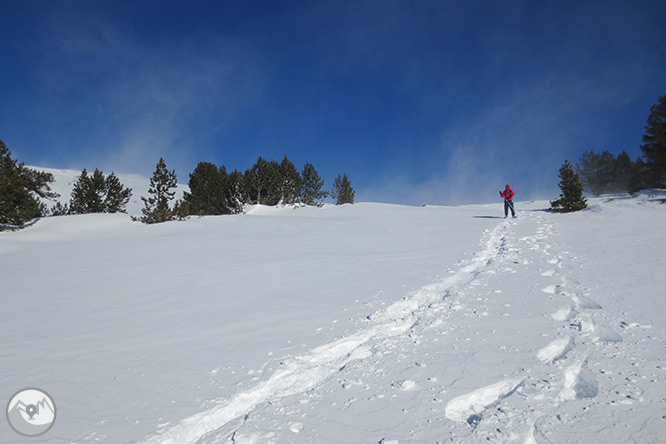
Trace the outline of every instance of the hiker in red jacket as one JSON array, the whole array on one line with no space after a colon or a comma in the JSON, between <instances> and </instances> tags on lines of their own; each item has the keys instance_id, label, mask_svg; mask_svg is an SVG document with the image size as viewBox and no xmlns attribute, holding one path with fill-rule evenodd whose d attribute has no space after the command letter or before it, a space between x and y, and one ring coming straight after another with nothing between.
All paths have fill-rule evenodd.
<instances>
[{"instance_id":1,"label":"hiker in red jacket","mask_svg":"<svg viewBox=\"0 0 666 444\"><path fill-rule=\"evenodd\" d=\"M515 194L513 190L511 189L509 184L507 184L505 190L499 192L500 196L504 198L504 204L505 218L508 217L508 210L510 209L512 213L512 217L516 217L514 207L513 200L512 200Z\"/></svg>"}]
</instances>

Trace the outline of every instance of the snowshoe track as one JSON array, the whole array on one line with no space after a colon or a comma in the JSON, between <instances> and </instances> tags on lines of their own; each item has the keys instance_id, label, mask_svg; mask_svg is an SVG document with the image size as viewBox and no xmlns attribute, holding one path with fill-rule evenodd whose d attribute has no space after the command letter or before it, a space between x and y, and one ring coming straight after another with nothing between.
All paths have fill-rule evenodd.
<instances>
[{"instance_id":1,"label":"snowshoe track","mask_svg":"<svg viewBox=\"0 0 666 444\"><path fill-rule=\"evenodd\" d=\"M424 312L447 297L448 293L471 282L506 251L506 232L509 225L505 222L484 234L483 247L469 263L464 263L462 267L441 282L425 286L413 292L381 311L369 316L370 325L365 329L316 348L309 353L284 362L281 369L253 388L242 392L229 399L217 401L217 406L187 418L148 437L143 443L179 444L196 443L210 433L224 429L230 422L247 415L260 405L313 389L329 378L333 373L341 371L352 361L366 358L372 353L366 345L371 342L383 342L406 334L424 318ZM230 439L236 431L229 431L225 433Z\"/></svg>"},{"instance_id":2,"label":"snowshoe track","mask_svg":"<svg viewBox=\"0 0 666 444\"><path fill-rule=\"evenodd\" d=\"M291 442L297 434L300 442L401 442L511 442L528 444L553 442L552 431L570 427L585 416L584 412L605 387L593 360L594 353L620 343L623 337L604 321L604 310L587 288L567 275L582 259L572 255L556 244L557 230L544 215L536 213L505 221L484 233L479 251L469 260L464 260L441 281L415 290L390 306L367 317L365 328L280 363L280 367L253 387L216 402L214 407L185 419L148 437L144 442L167 444L241 442ZM527 337L510 322L518 315L538 324L541 337ZM521 276L527 272L536 277L537 287L529 288L521 284ZM478 366L484 368L486 383L475 386L467 380L479 381ZM565 405L577 402L584 406L582 411L572 415ZM630 383L617 387L618 398L631 391ZM336 435L325 434L329 423L335 424ZM516 305L513 292L524 295ZM327 417L322 417L320 405L326 405ZM385 424L374 431L368 424ZM586 442L583 436L570 442ZM401 432L392 433L391 423Z\"/></svg>"}]
</instances>

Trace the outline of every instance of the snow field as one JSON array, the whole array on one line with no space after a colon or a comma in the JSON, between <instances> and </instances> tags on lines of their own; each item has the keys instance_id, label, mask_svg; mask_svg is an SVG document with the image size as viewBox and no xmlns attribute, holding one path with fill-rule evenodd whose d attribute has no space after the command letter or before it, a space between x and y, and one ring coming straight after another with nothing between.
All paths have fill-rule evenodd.
<instances>
[{"instance_id":1,"label":"snow field","mask_svg":"<svg viewBox=\"0 0 666 444\"><path fill-rule=\"evenodd\" d=\"M602 369L590 370L586 360L599 354L605 368L616 364L608 360L604 346L610 333L601 335L581 326L590 314L582 312L602 309L590 296L575 296L589 291L570 276L582 259L552 242L558 233L542 214L524 214L519 221L506 222L486 232L482 247L473 259L463 261L440 282L410 293L402 300L369 316L364 340L365 357L339 368L331 368L331 375L314 389L273 400L242 419L199 438L200 442L336 442L342 440L353 442L563 442L588 442L599 427L597 419L585 418L586 411L597 405L613 406L614 400L596 401L599 390L598 375L609 371ZM371 334L373 322L403 326L399 334L376 337ZM537 297L542 280L533 276L555 279L550 297ZM297 438L283 426L289 419L298 421L299 430ZM571 317L553 318L564 303ZM516 241L513 232L534 231ZM557 266L554 272L543 275L542 266ZM613 437L615 425L606 423L604 428ZM568 426L577 431L573 436L567 433ZM552 335L563 335L560 339L547 340Z\"/></svg>"},{"instance_id":2,"label":"snow field","mask_svg":"<svg viewBox=\"0 0 666 444\"><path fill-rule=\"evenodd\" d=\"M462 208L411 208L387 205L361 204L352 206L296 209L253 207L245 215L201 218L151 226L131 222L126 215L89 215L46 218L24 231L0 233L0 279L3 283L0 331L4 340L0 378L10 395L24 386L40 386L55 398L60 412L58 424L44 438L46 442L132 442L222 402L268 378L288 360L353 333L369 314L395 302L408 290L434 279L444 263L452 263L474 248L480 231L491 225L490 220L473 218L490 210L482 206ZM451 221L460 217L467 219L469 229L460 231ZM0 436L13 436L7 424L0 422Z\"/></svg>"},{"instance_id":3,"label":"snow field","mask_svg":"<svg viewBox=\"0 0 666 444\"><path fill-rule=\"evenodd\" d=\"M45 282L9 288L31 298L14 301L0 328L13 345L5 348L0 380L11 385L21 384L20 375L33 385L54 387L68 414L49 438L53 442L240 443L438 442L575 443L606 442L658 442L666 433L666 364L663 353L665 325L663 237L656 234L665 221L665 208L648 194L635 198L595 199L591 210L568 216L545 213L543 202L519 204L519 218L499 221L487 217L502 212L499 205L443 208L412 208L367 204L335 208L290 210L259 207L240 217L198 219L155 227L127 224L123 218L77 218L81 231L54 221L44 221L23 232L0 236L0 252L7 275L28 278L24 268L39 255L48 254L41 272ZM91 264L90 246L109 252L106 262L130 280L121 297L107 289L117 276ZM166 273L145 264L145 249L158 247L169 242L157 256ZM29 314L37 321L30 335L15 333L21 324L13 320ZM68 282L72 263L94 275L94 280ZM243 297L226 299L220 310L219 292ZM250 237L254 255L244 251ZM58 341L43 342L53 332ZM60 313L61 322L46 314Z\"/></svg>"}]
</instances>

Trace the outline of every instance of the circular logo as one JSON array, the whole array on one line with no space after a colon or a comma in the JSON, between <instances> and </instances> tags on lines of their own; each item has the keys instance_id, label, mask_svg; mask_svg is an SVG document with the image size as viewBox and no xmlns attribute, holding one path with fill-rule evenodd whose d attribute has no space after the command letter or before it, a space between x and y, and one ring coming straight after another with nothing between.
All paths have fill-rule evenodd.
<instances>
[{"instance_id":1,"label":"circular logo","mask_svg":"<svg viewBox=\"0 0 666 444\"><path fill-rule=\"evenodd\" d=\"M56 413L56 408L53 399L45 392L36 388L26 388L14 394L8 403L6 413L9 424L19 434L30 437L38 436L44 434L51 428L55 421Z\"/></svg>"}]
</instances>

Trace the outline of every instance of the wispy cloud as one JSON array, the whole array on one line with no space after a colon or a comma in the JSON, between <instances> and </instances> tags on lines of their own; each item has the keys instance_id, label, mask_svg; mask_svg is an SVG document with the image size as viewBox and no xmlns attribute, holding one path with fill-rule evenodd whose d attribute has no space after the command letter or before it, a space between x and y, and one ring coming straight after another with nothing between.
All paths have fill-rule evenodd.
<instances>
[{"instance_id":1,"label":"wispy cloud","mask_svg":"<svg viewBox=\"0 0 666 444\"><path fill-rule=\"evenodd\" d=\"M245 168L259 155L313 161L330 183L337 172L349 172L360 199L418 204L494 201L498 189L511 182L520 198L549 197L557 193L557 170L565 158L574 161L587 149L631 149L626 133L635 132L638 140L664 67L663 28L656 18L666 7L640 0L631 4L595 2L573 3L568 7L517 0L508 9L505 2L457 1L361 0L354 2L301 2L287 5L280 3L258 11L248 2L232 10L239 15L228 19L226 6L210 5L202 9L217 14L203 24L200 6L184 7L191 20L172 33L139 28L156 24L136 11L113 7L114 19L105 17L106 7L54 8L35 35L30 69L40 82L25 95L35 98L26 108L34 108L36 127L52 145L47 156L70 161L46 162L50 166L101 168L149 175L161 155L184 181L196 162L204 160ZM176 23L180 8L167 5L163 16ZM634 118L639 103L646 114ZM224 20L234 21L235 26L219 27Z\"/></svg>"},{"instance_id":2,"label":"wispy cloud","mask_svg":"<svg viewBox=\"0 0 666 444\"><path fill-rule=\"evenodd\" d=\"M193 144L201 142L201 135L195 132L203 124L215 126L220 131L253 104L263 88L262 62L251 46L239 38L223 38L216 35L206 42L184 39L172 45L151 45L149 40L133 38L131 32L96 16L73 17L69 15L52 21L47 33L49 40L40 68L42 85L52 100L50 113L56 127L63 125L75 126L77 120L85 121L87 126L78 128L79 160L126 171L146 173L161 156L170 158L175 165L183 165L191 161L189 152ZM71 140L62 139L62 144L72 144Z\"/></svg>"},{"instance_id":3,"label":"wispy cloud","mask_svg":"<svg viewBox=\"0 0 666 444\"><path fill-rule=\"evenodd\" d=\"M458 82L465 95L447 91L448 116L442 120L440 145L430 148L430 171L427 175L397 176L388 171L367 190L367 196L375 194L380 198L414 204L437 203L492 202L506 182L514 185L520 199L552 198L557 196L557 170L565 159L576 162L585 149L628 150L635 153L638 147L622 145L617 135L628 131L624 128L613 128L611 123L642 96L658 68L657 64L645 63L651 52L636 51L640 18L645 19L645 11L621 8L597 11L581 6L551 16L547 8L530 14L531 22L522 22L527 9L504 14L486 22L485 37L471 42L474 56L478 57L471 72L463 67L470 55L450 52L452 66L462 66L441 79L457 81L466 72L471 80ZM636 41L629 45L617 36L625 36ZM642 128L642 122L634 130L638 136ZM433 70L442 61L433 60ZM447 66L442 72L449 74Z\"/></svg>"}]
</instances>

